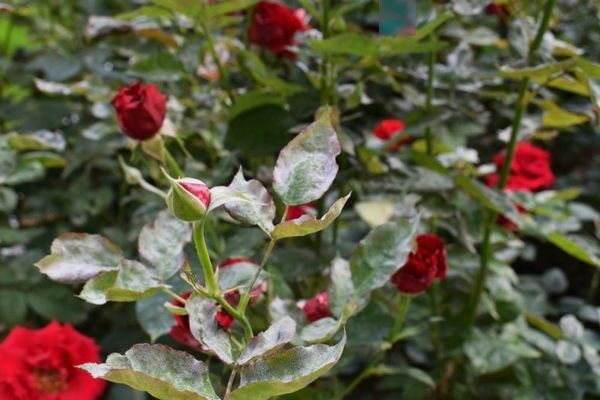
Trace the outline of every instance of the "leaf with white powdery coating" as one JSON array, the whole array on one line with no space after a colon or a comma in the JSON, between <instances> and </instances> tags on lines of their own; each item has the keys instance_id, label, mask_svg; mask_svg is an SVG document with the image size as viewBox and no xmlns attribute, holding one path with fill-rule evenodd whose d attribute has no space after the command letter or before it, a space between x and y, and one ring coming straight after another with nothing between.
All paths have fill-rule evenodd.
<instances>
[{"instance_id":1,"label":"leaf with white powdery coating","mask_svg":"<svg viewBox=\"0 0 600 400\"><path fill-rule=\"evenodd\" d=\"M105 271L115 269L123 258L122 250L107 239L100 235L93 235L82 233L67 233L60 236L53 241L51 248L51 254L34 264L43 273L53 280L63 283L83 283Z\"/></svg>"},{"instance_id":2,"label":"leaf with white powdery coating","mask_svg":"<svg viewBox=\"0 0 600 400\"><path fill-rule=\"evenodd\" d=\"M136 261L128 260L122 260L116 271L107 271L88 281L85 285L79 296L86 301L93 304L100 305L107 303L108 301L121 302L130 302L145 299L153 295L160 290L163 285L159 281L146 266Z\"/></svg>"},{"instance_id":3,"label":"leaf with white powdery coating","mask_svg":"<svg viewBox=\"0 0 600 400\"><path fill-rule=\"evenodd\" d=\"M273 221L276 212L276 208L271 195L259 180L252 179L248 181L245 180L241 167L228 187L232 190L243 193L254 201L250 202L237 200L230 201L225 204L225 209L236 221L251 225L256 225L264 231L268 236L273 229Z\"/></svg>"},{"instance_id":4,"label":"leaf with white powdery coating","mask_svg":"<svg viewBox=\"0 0 600 400\"><path fill-rule=\"evenodd\" d=\"M153 266L154 274L160 279L165 281L175 274L182 268L184 261L184 247L191 239L191 229L188 223L183 222L173 217L167 210L159 212L154 222L145 225L141 230L138 241L138 250L142 260Z\"/></svg>"},{"instance_id":5,"label":"leaf with white powdery coating","mask_svg":"<svg viewBox=\"0 0 600 400\"><path fill-rule=\"evenodd\" d=\"M292 340L295 334L296 328L296 324L294 320L287 316L272 324L267 330L254 337L248 344L236 362L239 366L245 364L259 357L267 355L277 350Z\"/></svg>"},{"instance_id":6,"label":"leaf with white powdery coating","mask_svg":"<svg viewBox=\"0 0 600 400\"><path fill-rule=\"evenodd\" d=\"M220 327L215 319L218 307L213 300L207 299L193 294L187 301L186 308L189 314L190 328L192 335L209 349L219 358L224 362L228 364L232 364L234 359L230 335L228 331Z\"/></svg>"},{"instance_id":7,"label":"leaf with white powdery coating","mask_svg":"<svg viewBox=\"0 0 600 400\"><path fill-rule=\"evenodd\" d=\"M336 131L332 128L330 112L323 112L319 119L309 126L284 147L280 153L273 172L273 187L275 191L286 205L302 205L319 199L329 188L338 172L338 166L335 159L341 152L340 145Z\"/></svg>"},{"instance_id":8,"label":"leaf with white powdery coating","mask_svg":"<svg viewBox=\"0 0 600 400\"><path fill-rule=\"evenodd\" d=\"M333 346L321 344L305 347L296 347L259 359L240 368L240 386L225 398L227 400L266 400L276 396L295 392L305 387L326 373L337 363L341 356L346 342L345 334L339 343Z\"/></svg>"},{"instance_id":9,"label":"leaf with white powdery coating","mask_svg":"<svg viewBox=\"0 0 600 400\"><path fill-rule=\"evenodd\" d=\"M84 364L79 366L96 378L101 378L111 382L125 384L137 390L144 391L161 400L220 400L215 392L210 381L208 367L202 362L197 360L187 353L174 350L166 346L160 345L139 344L134 346L124 354L110 354L105 364Z\"/></svg>"},{"instance_id":10,"label":"leaf with white powdery coating","mask_svg":"<svg viewBox=\"0 0 600 400\"><path fill-rule=\"evenodd\" d=\"M394 273L404 265L412 249L419 224L419 217L414 217L409 220L405 219L399 221L387 223L376 228L362 241L350 261L353 283L358 296L365 295L386 284Z\"/></svg>"},{"instance_id":11,"label":"leaf with white powdery coating","mask_svg":"<svg viewBox=\"0 0 600 400\"><path fill-rule=\"evenodd\" d=\"M323 217L319 219L306 215L290 221L286 221L276 225L272 233L272 238L276 240L292 237L305 236L322 230L329 226L339 215L351 194L339 199L334 203Z\"/></svg>"}]
</instances>

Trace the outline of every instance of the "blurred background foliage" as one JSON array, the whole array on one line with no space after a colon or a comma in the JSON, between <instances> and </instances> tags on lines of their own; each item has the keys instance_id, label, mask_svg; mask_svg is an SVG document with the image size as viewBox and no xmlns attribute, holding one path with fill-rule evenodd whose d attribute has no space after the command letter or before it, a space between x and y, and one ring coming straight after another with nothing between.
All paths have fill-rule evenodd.
<instances>
[{"instance_id":1,"label":"blurred background foliage","mask_svg":"<svg viewBox=\"0 0 600 400\"><path fill-rule=\"evenodd\" d=\"M543 2L532 0L505 1L509 15L489 14L484 0L419 1L417 35L377 39L377 2L364 0L335 1L327 37L319 24L319 1L301 0L288 4L307 9L313 28L300 43L297 60L283 60L247 44L244 13L217 13L207 28L229 76L220 75L212 58L206 31L187 14L191 9L185 1L41 0L0 3L0 336L16 325L40 326L53 319L71 323L99 340L104 352L122 351L152 336L175 346L165 334L172 322L169 313L157 311L166 298L158 295L137 305L114 303L94 308L75 297L77 289L50 282L31 265L46 253L53 238L67 231L102 233L133 255L139 229L165 207L160 198L140 188L136 167L148 182L165 188L158 161L165 155L151 143L135 146L119 131L109 102L118 88L137 80L158 84L168 96L168 126L163 127L167 146L188 174L213 185L228 183L240 162L249 173L267 183L274 156L326 101L339 110L338 128L343 145L340 174L330 197L353 190L353 202L336 226L316 238L289 241L275 252L271 270L277 282L275 293L288 307L328 287L327 268L337 253L347 257L370 228L391 217L411 214L416 204L427 218L435 218L449 245L451 276L442 285L437 312L432 318L429 295L415 298L404 340L353 394L359 399L428 398L600 399L600 348L598 300L600 173L600 131L597 124L600 67L591 63L600 61L600 26L597 0L560 0L532 69L523 69ZM498 231L493 235L494 257L484 294L477 332L464 343L456 314L469 294L479 261L477 253L482 227L482 206L506 211L507 198L476 184L494 154L504 146L517 102L519 79L531 79L521 136L534 139L551 152L553 169L558 178L554 191L511 196L532 212L521 233ZM392 289L384 288L348 326L348 348L332 376L285 399L331 398L338 387L358 373L383 344L393 321L386 298ZM256 229L237 229L227 221L215 227L210 247L218 261L231 256L255 256L263 241ZM416 142L399 152L387 152L372 142L371 129L383 118L402 118ZM436 162L421 156L427 129L435 135ZM123 387L112 387L108 399L142 399L146 396ZM435 74L432 103L427 105L428 62ZM430 341L431 331L441 336Z\"/></svg>"}]
</instances>

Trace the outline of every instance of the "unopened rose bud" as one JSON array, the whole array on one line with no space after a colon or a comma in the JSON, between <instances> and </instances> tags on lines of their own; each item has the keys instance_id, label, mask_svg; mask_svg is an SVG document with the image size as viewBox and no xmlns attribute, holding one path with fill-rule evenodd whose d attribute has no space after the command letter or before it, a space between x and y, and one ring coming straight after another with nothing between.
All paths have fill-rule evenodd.
<instances>
[{"instance_id":1,"label":"unopened rose bud","mask_svg":"<svg viewBox=\"0 0 600 400\"><path fill-rule=\"evenodd\" d=\"M154 85L144 85L138 82L131 85L121 88L116 96L112 99L112 104L115 110L119 125L124 134L133 139L143 141L151 138L158 133L164 121L166 112L166 96L160 92L158 88Z\"/></svg>"},{"instance_id":2,"label":"unopened rose bud","mask_svg":"<svg viewBox=\"0 0 600 400\"><path fill-rule=\"evenodd\" d=\"M211 195L208 186L203 182L199 180L191 178L187 178L175 179L169 178L171 184L171 188L166 198L167 205L171 213L176 217L181 220L190 222L197 221L203 218L206 213L210 203Z\"/></svg>"}]
</instances>

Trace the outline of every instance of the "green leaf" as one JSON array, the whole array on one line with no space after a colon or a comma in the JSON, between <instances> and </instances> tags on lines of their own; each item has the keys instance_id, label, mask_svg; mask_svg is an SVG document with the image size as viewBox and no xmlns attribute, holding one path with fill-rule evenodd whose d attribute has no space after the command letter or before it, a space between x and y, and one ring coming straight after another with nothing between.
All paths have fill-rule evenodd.
<instances>
[{"instance_id":1,"label":"green leaf","mask_svg":"<svg viewBox=\"0 0 600 400\"><path fill-rule=\"evenodd\" d=\"M270 156L281 149L288 141L289 136L288 131L294 126L295 122L290 113L280 105L274 104L265 104L240 113L230 120L225 141L225 147L230 150L237 150L249 157Z\"/></svg>"},{"instance_id":2,"label":"green leaf","mask_svg":"<svg viewBox=\"0 0 600 400\"><path fill-rule=\"evenodd\" d=\"M204 6L203 2L195 0L151 0L151 2L157 5L178 13L192 17L199 15L202 10Z\"/></svg>"},{"instance_id":3,"label":"green leaf","mask_svg":"<svg viewBox=\"0 0 600 400\"><path fill-rule=\"evenodd\" d=\"M369 234L359 245L350 261L353 282L357 296L365 296L373 290L381 287L386 284L394 273L404 265L413 245L419 224L419 216L409 220L405 219L384 224L372 230Z\"/></svg>"},{"instance_id":4,"label":"green leaf","mask_svg":"<svg viewBox=\"0 0 600 400\"><path fill-rule=\"evenodd\" d=\"M157 294L147 299L136 302L136 316L142 328L150 337L153 342L162 336L168 333L175 322L172 316L169 312L165 312L163 305L166 302L170 301L170 297L163 293L157 293Z\"/></svg>"},{"instance_id":5,"label":"green leaf","mask_svg":"<svg viewBox=\"0 0 600 400\"><path fill-rule=\"evenodd\" d=\"M273 354L246 365L240 368L240 386L225 398L227 400L266 400L276 396L295 392L305 387L330 370L337 362L341 356L346 342L345 334L338 344L331 346L319 344L308 347L296 347Z\"/></svg>"},{"instance_id":6,"label":"green leaf","mask_svg":"<svg viewBox=\"0 0 600 400\"><path fill-rule=\"evenodd\" d=\"M150 265L156 277L163 281L167 280L181 269L183 265L185 256L183 251L184 247L191 239L191 229L189 224L181 221L173 217L166 210L160 212L157 216L154 222L145 225L141 230L138 241L138 249L141 259Z\"/></svg>"},{"instance_id":7,"label":"green leaf","mask_svg":"<svg viewBox=\"0 0 600 400\"><path fill-rule=\"evenodd\" d=\"M284 104L284 99L276 94L267 92L252 91L236 97L236 103L229 109L228 118L230 121L243 113L265 105L276 105L280 106Z\"/></svg>"},{"instance_id":8,"label":"green leaf","mask_svg":"<svg viewBox=\"0 0 600 400\"><path fill-rule=\"evenodd\" d=\"M600 64L594 63L587 60L583 58L579 57L576 61L578 67L586 73L589 78L596 79L600 79Z\"/></svg>"},{"instance_id":9,"label":"green leaf","mask_svg":"<svg viewBox=\"0 0 600 400\"><path fill-rule=\"evenodd\" d=\"M235 289L248 290L251 283L255 275L258 270L259 266L252 262L240 261L230 265L225 268L219 268L217 272L218 274L219 287L224 291ZM267 276L266 272L263 270L259 276L256 283L257 285L266 280Z\"/></svg>"},{"instance_id":10,"label":"green leaf","mask_svg":"<svg viewBox=\"0 0 600 400\"><path fill-rule=\"evenodd\" d=\"M276 75L268 68L267 68L258 55L248 51L242 51L241 54L243 58L243 61L247 69L255 80L273 91L280 94L285 97L295 94L304 90L302 86L290 83L280 78Z\"/></svg>"},{"instance_id":11,"label":"green leaf","mask_svg":"<svg viewBox=\"0 0 600 400\"><path fill-rule=\"evenodd\" d=\"M589 117L585 115L573 113L562 108L550 100L540 102L540 105L545 111L542 118L542 123L544 127L555 128L568 128L572 126L581 124L590 121Z\"/></svg>"},{"instance_id":12,"label":"green leaf","mask_svg":"<svg viewBox=\"0 0 600 400\"><path fill-rule=\"evenodd\" d=\"M355 290L352 278L352 273L350 267L350 263L346 260L338 257L333 260L331 267L331 284L329 290L330 307L332 314L343 322L347 321L349 317L357 313L365 307L369 299L367 296L355 296Z\"/></svg>"},{"instance_id":13,"label":"green leaf","mask_svg":"<svg viewBox=\"0 0 600 400\"><path fill-rule=\"evenodd\" d=\"M252 179L248 181L245 180L241 167L229 186L230 189L241 193L247 197L249 201L236 200L230 201L225 204L225 208L232 218L241 223L258 226L269 236L273 228L273 221L276 212L276 208L271 195L259 180Z\"/></svg>"},{"instance_id":14,"label":"green leaf","mask_svg":"<svg viewBox=\"0 0 600 400\"><path fill-rule=\"evenodd\" d=\"M4 328L24 323L27 312L27 305L26 294L17 290L5 289L0 290L0 325Z\"/></svg>"},{"instance_id":15,"label":"green leaf","mask_svg":"<svg viewBox=\"0 0 600 400\"><path fill-rule=\"evenodd\" d=\"M292 237L305 236L322 230L329 226L339 215L351 194L337 200L330 208L325 215L319 219L306 215L293 220L283 222L275 226L272 233L272 238L275 240Z\"/></svg>"},{"instance_id":16,"label":"green leaf","mask_svg":"<svg viewBox=\"0 0 600 400\"><path fill-rule=\"evenodd\" d=\"M519 213L514 204L505 194L494 189L490 188L475 180L463 175L454 175L454 183L468 194L477 200L483 205L491 210L506 216L512 221L516 223L520 226L524 224L524 216Z\"/></svg>"},{"instance_id":17,"label":"green leaf","mask_svg":"<svg viewBox=\"0 0 600 400\"><path fill-rule=\"evenodd\" d=\"M219 2L212 4L208 7L208 17L211 18L244 10L252 6L261 0L226 0L228 1Z\"/></svg>"},{"instance_id":18,"label":"green leaf","mask_svg":"<svg viewBox=\"0 0 600 400\"><path fill-rule=\"evenodd\" d=\"M509 79L520 80L524 78L528 78L537 83L543 84L549 81L552 77L570 69L574 67L576 63L574 59L569 59L564 61L544 64L533 67L528 67L520 69L515 69L504 66L500 68L500 75Z\"/></svg>"},{"instance_id":19,"label":"green leaf","mask_svg":"<svg viewBox=\"0 0 600 400\"><path fill-rule=\"evenodd\" d=\"M12 148L18 151L31 150L40 150L51 149L59 151L65 150L66 142L62 134L57 133L45 130L42 130L31 133L23 134L25 133L11 133L7 135L8 144Z\"/></svg>"},{"instance_id":20,"label":"green leaf","mask_svg":"<svg viewBox=\"0 0 600 400\"><path fill-rule=\"evenodd\" d=\"M35 152L29 152L21 156L21 160L26 163L38 163L45 168L62 168L66 166L67 162L65 158L55 153L44 151L37 151Z\"/></svg>"},{"instance_id":21,"label":"green leaf","mask_svg":"<svg viewBox=\"0 0 600 400\"><path fill-rule=\"evenodd\" d=\"M159 280L155 277L150 269L144 265L136 261L126 260L122 260L119 265L117 271L110 271L102 273L98 276L88 281L83 288L79 296L86 301L93 304L101 305L110 301L119 302L130 302L144 299L150 297L160 290L162 286Z\"/></svg>"},{"instance_id":22,"label":"green leaf","mask_svg":"<svg viewBox=\"0 0 600 400\"><path fill-rule=\"evenodd\" d=\"M234 363L234 356L229 332L219 326L215 318L218 308L214 301L197 295L193 295L187 300L186 309L189 315L190 327L191 332L196 339L203 344L225 363L230 364Z\"/></svg>"},{"instance_id":23,"label":"green leaf","mask_svg":"<svg viewBox=\"0 0 600 400\"><path fill-rule=\"evenodd\" d=\"M343 33L321 41L315 40L310 40L309 42L313 49L315 51L322 54L335 55L351 55L377 57L379 54L379 45L373 37L358 33Z\"/></svg>"},{"instance_id":24,"label":"green leaf","mask_svg":"<svg viewBox=\"0 0 600 400\"><path fill-rule=\"evenodd\" d=\"M581 236L572 234L571 235L567 235L557 232L546 234L547 241L548 240L556 246L575 258L583 262L600 269L600 247L597 242L593 242L591 239L587 239Z\"/></svg>"},{"instance_id":25,"label":"green leaf","mask_svg":"<svg viewBox=\"0 0 600 400\"><path fill-rule=\"evenodd\" d=\"M44 286L35 287L27 292L27 301L30 307L39 315L49 320L59 320L64 322L79 323L85 319L87 312L87 304L76 297L70 288L62 285L49 285L45 282Z\"/></svg>"},{"instance_id":26,"label":"green leaf","mask_svg":"<svg viewBox=\"0 0 600 400\"><path fill-rule=\"evenodd\" d=\"M395 205L392 200L380 199L382 200L374 200L362 201L355 204L355 209L359 216L372 228L379 226L389 221L394 216Z\"/></svg>"},{"instance_id":27,"label":"green leaf","mask_svg":"<svg viewBox=\"0 0 600 400\"><path fill-rule=\"evenodd\" d=\"M419 27L414 37L417 41L425 38L435 31L441 26L453 17L453 14L449 12L446 12L441 14L434 19L423 26Z\"/></svg>"},{"instance_id":28,"label":"green leaf","mask_svg":"<svg viewBox=\"0 0 600 400\"><path fill-rule=\"evenodd\" d=\"M13 189L5 187L0 187L0 212L6 213L10 213L16 208L18 201L18 195Z\"/></svg>"},{"instance_id":29,"label":"green leaf","mask_svg":"<svg viewBox=\"0 0 600 400\"><path fill-rule=\"evenodd\" d=\"M111 382L125 384L137 390L144 391L161 400L219 400L210 382L208 367L202 362L197 360L187 353L171 349L166 346L158 345L136 344L123 355L114 353L109 356L105 364L86 364L79 366L96 378L101 378Z\"/></svg>"},{"instance_id":30,"label":"green leaf","mask_svg":"<svg viewBox=\"0 0 600 400\"><path fill-rule=\"evenodd\" d=\"M272 324L268 329L251 339L242 353L236 361L236 365L244 365L260 357L264 357L277 351L292 340L296 331L296 324L294 320L286 316Z\"/></svg>"},{"instance_id":31,"label":"green leaf","mask_svg":"<svg viewBox=\"0 0 600 400\"><path fill-rule=\"evenodd\" d=\"M331 117L329 112L323 112L317 121L316 121L304 130L282 149L277 160L273 173L273 188L286 205L302 205L319 199L329 188L338 172L338 166L335 159L341 151L337 135L331 124Z\"/></svg>"},{"instance_id":32,"label":"green leaf","mask_svg":"<svg viewBox=\"0 0 600 400\"><path fill-rule=\"evenodd\" d=\"M522 358L538 358L540 353L524 341L517 337L506 337L492 333L486 334L478 330L473 333L473 338L465 344L465 353L470 360L475 371L481 374L489 374L500 370L512 364Z\"/></svg>"},{"instance_id":33,"label":"green leaf","mask_svg":"<svg viewBox=\"0 0 600 400\"><path fill-rule=\"evenodd\" d=\"M51 248L51 254L34 264L40 271L56 281L63 283L83 283L103 272L115 269L124 257L120 248L102 236L82 233L67 233L60 236L53 241Z\"/></svg>"},{"instance_id":34,"label":"green leaf","mask_svg":"<svg viewBox=\"0 0 600 400\"><path fill-rule=\"evenodd\" d=\"M333 318L327 317L318 320L303 327L300 333L300 338L306 342L311 343L320 343L328 341L335 335L342 325L341 321L339 321Z\"/></svg>"}]
</instances>

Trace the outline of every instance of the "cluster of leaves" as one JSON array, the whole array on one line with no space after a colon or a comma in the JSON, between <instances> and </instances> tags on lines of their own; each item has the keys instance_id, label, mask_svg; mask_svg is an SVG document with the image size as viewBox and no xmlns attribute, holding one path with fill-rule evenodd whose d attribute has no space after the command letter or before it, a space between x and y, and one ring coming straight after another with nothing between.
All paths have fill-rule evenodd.
<instances>
[{"instance_id":1,"label":"cluster of leaves","mask_svg":"<svg viewBox=\"0 0 600 400\"><path fill-rule=\"evenodd\" d=\"M506 16L486 15L484 0L420 1L418 28L413 36L382 37L369 32L377 15L377 1L297 1L311 17L312 29L300 39L295 60L283 60L248 43L245 29L255 0L232 0L210 3L181 0L152 0L138 7L110 0L88 0L76 5L44 0L0 5L0 216L6 225L0 227L0 329L47 319L75 322L99 337L109 356L105 364L84 366L94 375L167 399L270 398L459 398L581 398L600 395L599 316L596 293L600 260L597 227L598 137L597 120L600 66L593 62L600 33L597 5L592 1L498 1L510 11ZM203 179L212 190L214 206L206 223L211 260L237 256L259 259L265 245L275 248L258 280L269 283L266 300L246 310L254 337L246 338L238 323L230 333L218 327L213 318L219 302L203 293L203 264L193 251L192 227L166 212L162 189L170 185L160 166L172 171L173 158L187 176ZM506 193L479 182L491 170L485 164L515 131L518 140L535 139L551 151L558 180L554 191ZM132 144L119 132L109 104L117 88L136 79L158 84L169 97L167 118L159 139ZM434 229L446 239L450 267L449 278L413 299L402 327L395 324L404 310L402 300L388 282L410 254L416 233ZM234 374L177 349L167 335L177 314L188 314L193 335ZM414 143L392 152L393 142L377 142L369 133L380 119L403 118ZM219 291L238 289L248 293L260 267L219 271ZM329 292L331 316L307 324L297 303L325 290ZM272 222L288 206L314 202L322 218ZM485 253L485 221L495 214L506 216L516 227L514 231L493 227ZM467 312L478 283L481 259L489 255L489 262L473 318ZM549 27L532 53L546 2L553 4ZM197 289L183 310L166 303L191 286ZM111 396L133 398L134 394L115 386ZM155 344L131 344L145 341L136 322ZM50 255L42 259L55 236Z\"/></svg>"}]
</instances>

